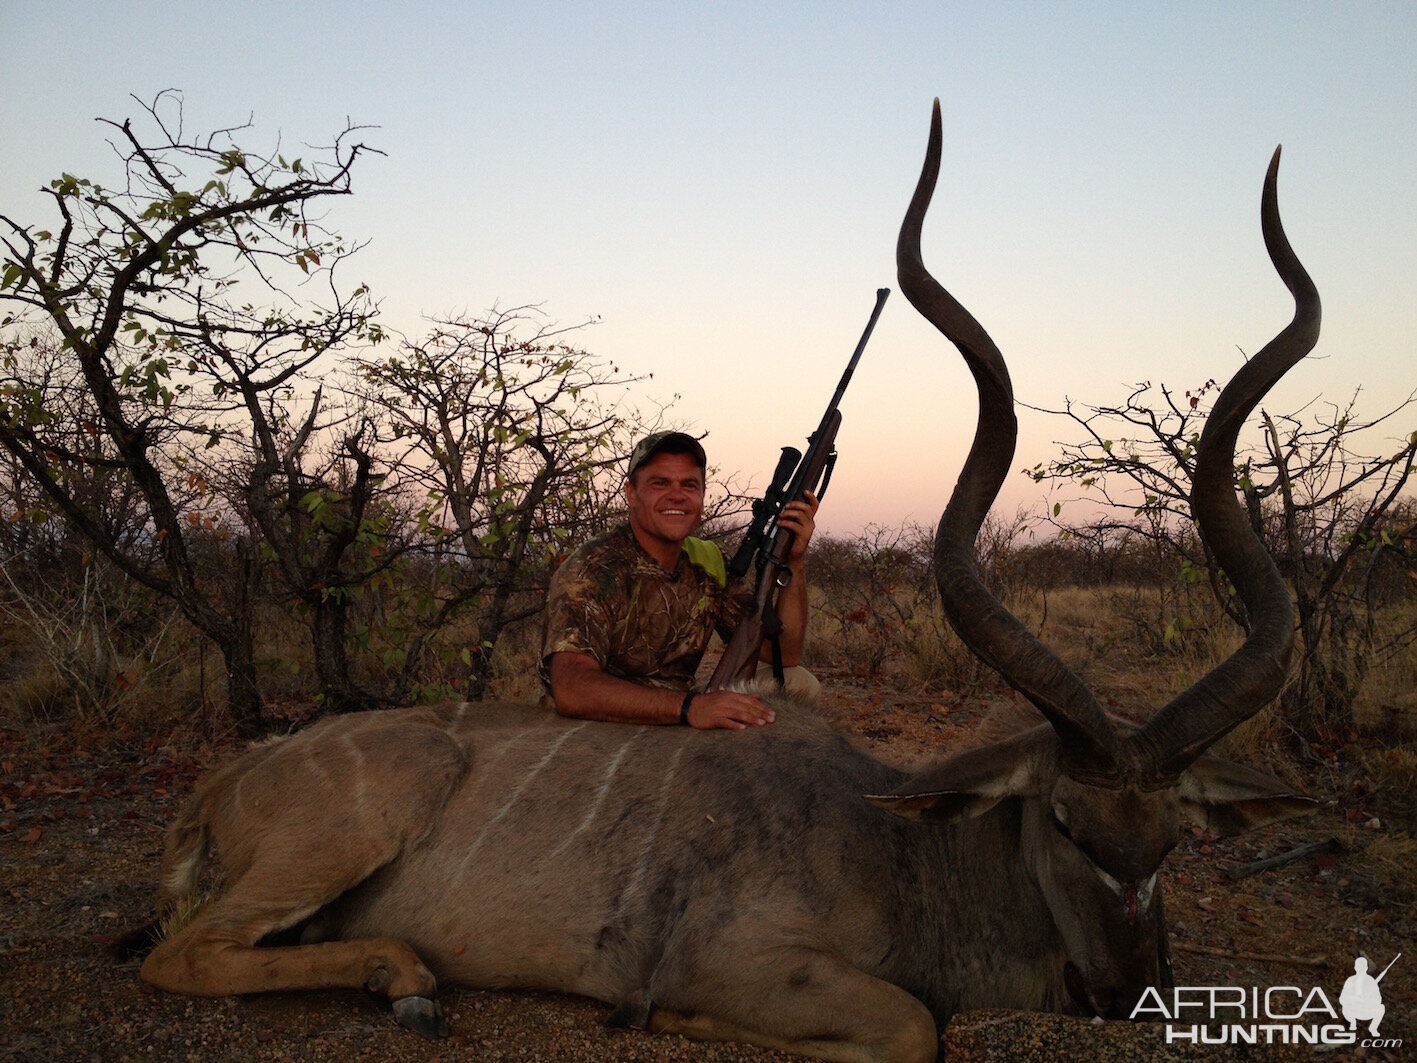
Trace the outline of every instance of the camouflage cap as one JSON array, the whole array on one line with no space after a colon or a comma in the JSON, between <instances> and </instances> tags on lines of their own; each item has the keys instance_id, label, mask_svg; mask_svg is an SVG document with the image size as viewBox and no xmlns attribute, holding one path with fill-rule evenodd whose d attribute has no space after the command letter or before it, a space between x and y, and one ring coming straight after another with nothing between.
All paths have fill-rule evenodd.
<instances>
[{"instance_id":1,"label":"camouflage cap","mask_svg":"<svg viewBox=\"0 0 1417 1063\"><path fill-rule=\"evenodd\" d=\"M662 431L650 434L639 441L631 453L626 473L627 479L633 477L634 472L646 461L654 455L672 444L674 453L686 453L694 458L701 470L706 470L706 453L696 438L685 433L676 431Z\"/></svg>"}]
</instances>

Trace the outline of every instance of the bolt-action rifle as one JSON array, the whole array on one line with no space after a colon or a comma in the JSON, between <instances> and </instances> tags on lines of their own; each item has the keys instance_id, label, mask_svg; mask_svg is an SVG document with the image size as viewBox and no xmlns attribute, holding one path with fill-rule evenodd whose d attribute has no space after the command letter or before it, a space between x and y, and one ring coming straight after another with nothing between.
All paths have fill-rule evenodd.
<instances>
[{"instance_id":1,"label":"bolt-action rifle","mask_svg":"<svg viewBox=\"0 0 1417 1063\"><path fill-rule=\"evenodd\" d=\"M792 447L784 447L771 481L762 498L752 504L752 520L727 570L731 579L743 578L751 566L756 569L755 609L736 628L708 684L709 692L754 674L764 641L771 642L774 673L780 684L783 673L779 640L783 628L776 609L777 594L789 585L792 574L786 563L795 535L777 524L783 507L811 490L819 499L825 495L837 455L833 444L842 419L838 406L891 290L878 289L875 307L817 430L808 437L805 454Z\"/></svg>"}]
</instances>

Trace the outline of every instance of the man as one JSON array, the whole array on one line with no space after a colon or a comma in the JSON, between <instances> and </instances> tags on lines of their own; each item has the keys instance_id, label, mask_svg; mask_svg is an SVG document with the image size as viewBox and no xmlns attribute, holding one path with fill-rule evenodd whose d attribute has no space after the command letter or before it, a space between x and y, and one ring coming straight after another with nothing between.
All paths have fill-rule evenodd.
<instances>
[{"instance_id":1,"label":"man","mask_svg":"<svg viewBox=\"0 0 1417 1063\"><path fill-rule=\"evenodd\" d=\"M629 522L581 546L556 572L549 589L542 665L556 709L563 716L615 722L740 729L772 723L775 713L755 695L733 692L693 693L689 687L714 630L726 640L754 603L750 590L740 582L727 582L723 555L716 545L692 537L702 520L707 456L696 439L681 432L659 432L642 439L631 454L625 488ZM776 603L784 628L779 640L784 667L799 672L807 612L804 556L814 528L817 499L808 493L805 500L786 505L778 525L796 536L786 563L793 576Z\"/></svg>"},{"instance_id":2,"label":"man","mask_svg":"<svg viewBox=\"0 0 1417 1063\"><path fill-rule=\"evenodd\" d=\"M1348 977L1341 992L1340 999L1341 1011L1351 1030L1356 1031L1359 1021L1368 1022L1370 1035L1375 1038L1379 1036L1379 1026L1385 1014L1379 983L1386 973L1386 969L1376 979L1368 974L1368 960L1360 956L1354 960L1355 974Z\"/></svg>"}]
</instances>

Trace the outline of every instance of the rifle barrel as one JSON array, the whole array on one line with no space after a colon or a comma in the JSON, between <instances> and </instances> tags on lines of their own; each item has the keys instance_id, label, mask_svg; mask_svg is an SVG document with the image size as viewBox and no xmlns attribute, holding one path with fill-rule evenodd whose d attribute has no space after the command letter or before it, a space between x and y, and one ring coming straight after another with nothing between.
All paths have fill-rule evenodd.
<instances>
[{"instance_id":1,"label":"rifle barrel","mask_svg":"<svg viewBox=\"0 0 1417 1063\"><path fill-rule=\"evenodd\" d=\"M823 417L822 427L824 427L827 419L840 402L866 346L891 290L887 288L877 289L876 302L865 328L827 408L827 415Z\"/></svg>"},{"instance_id":2,"label":"rifle barrel","mask_svg":"<svg viewBox=\"0 0 1417 1063\"><path fill-rule=\"evenodd\" d=\"M1381 981L1386 974L1401 956L1401 951L1394 958L1375 979L1375 984Z\"/></svg>"}]
</instances>

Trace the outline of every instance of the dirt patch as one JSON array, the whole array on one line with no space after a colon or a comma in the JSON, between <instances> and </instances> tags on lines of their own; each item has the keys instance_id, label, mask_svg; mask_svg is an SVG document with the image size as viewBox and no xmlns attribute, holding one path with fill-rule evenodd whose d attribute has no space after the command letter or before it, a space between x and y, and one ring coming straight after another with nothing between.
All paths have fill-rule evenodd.
<instances>
[{"instance_id":1,"label":"dirt patch","mask_svg":"<svg viewBox=\"0 0 1417 1063\"><path fill-rule=\"evenodd\" d=\"M103 943L115 933L149 918L164 829L201 768L227 751L204 749L185 754L153 746L85 752L60 736L39 750L9 735L0 752L0 1060L246 1059L515 1060L780 1060L778 1053L605 1029L606 1005L544 993L492 993L450 989L441 996L454 1032L447 1042L426 1042L395 1026L385 1001L344 990L216 999L188 999L148 990L136 979L136 964L110 960ZM1382 987L1387 1011L1381 1033L1417 1046L1417 939L1413 920L1410 807L1390 803L1336 767L1311 793L1325 800L1318 814L1223 843L1189 835L1168 859L1162 873L1179 984L1320 987L1333 1003L1360 952L1380 966L1404 952ZM943 1034L950 1059L1216 1059L1214 1048L1166 1047L1159 1024L1093 1023L1070 1017L976 1011L956 1017ZM879 685L828 675L833 722L886 760L917 766L966 740L988 705L906 697ZM1333 838L1338 848L1236 879L1230 873L1241 866ZM1263 1048L1265 1059L1311 1058L1314 1048ZM1402 1049L1368 1056L1401 1058Z\"/></svg>"}]
</instances>

